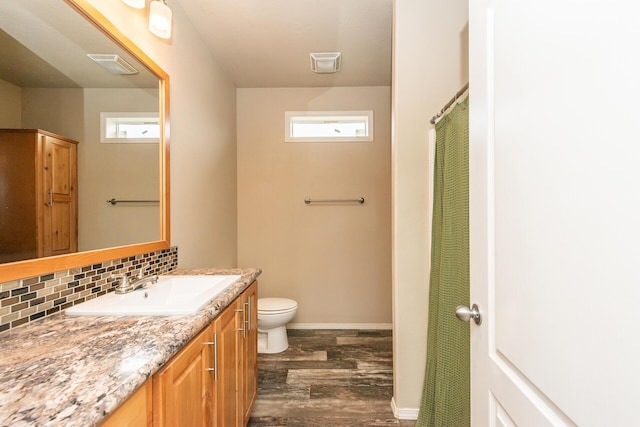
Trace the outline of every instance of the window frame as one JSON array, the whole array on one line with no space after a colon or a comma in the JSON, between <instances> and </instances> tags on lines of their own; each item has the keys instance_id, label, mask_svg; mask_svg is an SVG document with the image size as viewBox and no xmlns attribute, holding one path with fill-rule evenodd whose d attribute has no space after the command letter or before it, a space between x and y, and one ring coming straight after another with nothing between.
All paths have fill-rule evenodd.
<instances>
[{"instance_id":1,"label":"window frame","mask_svg":"<svg viewBox=\"0 0 640 427\"><path fill-rule=\"evenodd\" d=\"M359 110L357 111L285 111L285 142L289 143L304 142L374 142L374 117L373 110ZM315 117L319 119L324 117L328 118L343 117L353 117L358 116L367 117L366 127L369 135L360 137L354 136L345 137L343 136L331 137L327 136L317 137L296 137L292 136L293 126L293 120L299 117Z\"/></svg>"},{"instance_id":2,"label":"window frame","mask_svg":"<svg viewBox=\"0 0 640 427\"><path fill-rule=\"evenodd\" d=\"M155 138L113 138L107 136L107 120L114 118L143 118L157 121L158 127L160 130L160 118L158 112L100 112L100 143L122 143L126 144L133 143L159 143L159 137Z\"/></svg>"}]
</instances>

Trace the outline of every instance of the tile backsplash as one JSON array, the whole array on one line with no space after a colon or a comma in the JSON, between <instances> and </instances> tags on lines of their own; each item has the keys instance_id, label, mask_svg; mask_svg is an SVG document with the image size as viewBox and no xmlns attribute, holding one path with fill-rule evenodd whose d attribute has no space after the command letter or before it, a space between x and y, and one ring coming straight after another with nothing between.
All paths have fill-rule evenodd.
<instances>
[{"instance_id":1,"label":"tile backsplash","mask_svg":"<svg viewBox=\"0 0 640 427\"><path fill-rule=\"evenodd\" d=\"M168 249L122 258L18 280L0 283L0 332L5 331L35 320L54 314L71 306L113 291L117 284L113 281L107 280L112 274L135 274L140 268L148 266L145 274L165 274L177 268L178 256L178 247L172 247Z\"/></svg>"}]
</instances>

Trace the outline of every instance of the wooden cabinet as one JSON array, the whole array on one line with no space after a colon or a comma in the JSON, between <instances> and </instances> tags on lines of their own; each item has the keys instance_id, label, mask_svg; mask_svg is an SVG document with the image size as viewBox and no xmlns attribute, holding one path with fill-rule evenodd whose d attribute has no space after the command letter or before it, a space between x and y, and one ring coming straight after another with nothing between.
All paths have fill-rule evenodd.
<instances>
[{"instance_id":1,"label":"wooden cabinet","mask_svg":"<svg viewBox=\"0 0 640 427\"><path fill-rule=\"evenodd\" d=\"M154 426L182 427L210 426L213 409L213 376L214 362L212 349L213 345L213 333L211 324L188 343L166 366L153 377L153 410Z\"/></svg>"},{"instance_id":2,"label":"wooden cabinet","mask_svg":"<svg viewBox=\"0 0 640 427\"><path fill-rule=\"evenodd\" d=\"M242 393L242 345L243 341L242 332L242 296L240 296L222 312L213 324L217 335L217 352L218 360L217 365L218 373L215 384L216 396L216 427L234 427L242 425L243 417L241 397Z\"/></svg>"},{"instance_id":3,"label":"wooden cabinet","mask_svg":"<svg viewBox=\"0 0 640 427\"><path fill-rule=\"evenodd\" d=\"M147 380L137 391L101 423L99 427L152 427L152 380Z\"/></svg>"},{"instance_id":4,"label":"wooden cabinet","mask_svg":"<svg viewBox=\"0 0 640 427\"><path fill-rule=\"evenodd\" d=\"M248 422L257 394L257 282L253 282L214 322L218 338L219 348L218 360L219 372L216 385L217 395L216 413L218 427L239 426L246 426Z\"/></svg>"},{"instance_id":5,"label":"wooden cabinet","mask_svg":"<svg viewBox=\"0 0 640 427\"><path fill-rule=\"evenodd\" d=\"M44 157L44 171L43 175L44 183L44 198L41 203L43 210L43 232L39 239L42 239L40 256L46 256L59 255L77 251L77 142L49 134L40 133L39 137L43 141Z\"/></svg>"},{"instance_id":6,"label":"wooden cabinet","mask_svg":"<svg viewBox=\"0 0 640 427\"><path fill-rule=\"evenodd\" d=\"M77 252L77 142L70 139L41 130L26 130L0 129L0 183L5 183L0 192L0 263Z\"/></svg>"},{"instance_id":7,"label":"wooden cabinet","mask_svg":"<svg viewBox=\"0 0 640 427\"><path fill-rule=\"evenodd\" d=\"M169 362L153 377L153 422L155 427L205 426L210 427L234 427L247 425L257 392L257 282L253 282L250 286L217 316L215 320L192 340Z\"/></svg>"},{"instance_id":8,"label":"wooden cabinet","mask_svg":"<svg viewBox=\"0 0 640 427\"><path fill-rule=\"evenodd\" d=\"M243 306L245 310L245 320L246 336L243 342L243 348L244 364L243 371L244 375L243 384L243 399L244 406L243 425L247 425L257 394L257 340L258 336L257 325L257 300L258 296L257 289L257 282L254 282L243 294Z\"/></svg>"}]
</instances>

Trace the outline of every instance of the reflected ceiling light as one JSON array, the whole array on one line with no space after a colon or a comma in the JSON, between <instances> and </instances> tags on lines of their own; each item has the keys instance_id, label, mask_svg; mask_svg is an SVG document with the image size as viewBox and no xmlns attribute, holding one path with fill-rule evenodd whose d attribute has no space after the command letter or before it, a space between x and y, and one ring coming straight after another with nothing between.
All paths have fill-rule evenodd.
<instances>
[{"instance_id":1,"label":"reflected ceiling light","mask_svg":"<svg viewBox=\"0 0 640 427\"><path fill-rule=\"evenodd\" d=\"M116 54L87 54L87 56L99 65L108 70L110 73L120 75L126 75L137 74L138 70L136 69L130 64Z\"/></svg>"},{"instance_id":2,"label":"reflected ceiling light","mask_svg":"<svg viewBox=\"0 0 640 427\"><path fill-rule=\"evenodd\" d=\"M133 8L139 9L143 9L144 8L146 4L146 0L122 0L122 2L129 6Z\"/></svg>"},{"instance_id":3,"label":"reflected ceiling light","mask_svg":"<svg viewBox=\"0 0 640 427\"><path fill-rule=\"evenodd\" d=\"M320 73L334 73L339 71L341 63L341 52L335 52L331 53L310 53L311 63L311 68L313 72Z\"/></svg>"},{"instance_id":4,"label":"reflected ceiling light","mask_svg":"<svg viewBox=\"0 0 640 427\"><path fill-rule=\"evenodd\" d=\"M168 39L171 37L172 27L172 11L166 4L164 0L152 0L150 4L149 13L149 30L155 35L164 39Z\"/></svg>"}]
</instances>

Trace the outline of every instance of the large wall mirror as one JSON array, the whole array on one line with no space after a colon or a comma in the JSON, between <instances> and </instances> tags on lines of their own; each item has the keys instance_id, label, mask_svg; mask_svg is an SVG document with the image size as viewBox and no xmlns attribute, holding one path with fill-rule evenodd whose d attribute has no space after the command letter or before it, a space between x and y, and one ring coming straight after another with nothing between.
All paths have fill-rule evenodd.
<instances>
[{"instance_id":1,"label":"large wall mirror","mask_svg":"<svg viewBox=\"0 0 640 427\"><path fill-rule=\"evenodd\" d=\"M0 223L7 224L10 213L22 212L22 219L0 234L0 282L8 281L169 247L169 219L168 120L169 86L168 75L85 0L21 0L0 2L0 127L3 131L37 129L78 142L75 161L77 170L77 202L76 206L77 236L75 248L66 254L50 256L45 253L20 254L12 249L11 238L33 221L28 206L15 207L5 195L31 192L44 192L46 200L37 201L36 216L41 216L40 207L53 202L36 172L36 186L0 174ZM0 151L0 169L4 161L4 170L26 168L11 159L11 148L5 148L4 152ZM105 138L104 120L111 119L107 127L111 133L116 125L115 138ZM61 168L58 164L36 163L36 169ZM121 75L123 62L134 68ZM90 55L101 55L97 63ZM150 132L158 132L155 137L147 138Z\"/></svg>"}]
</instances>

